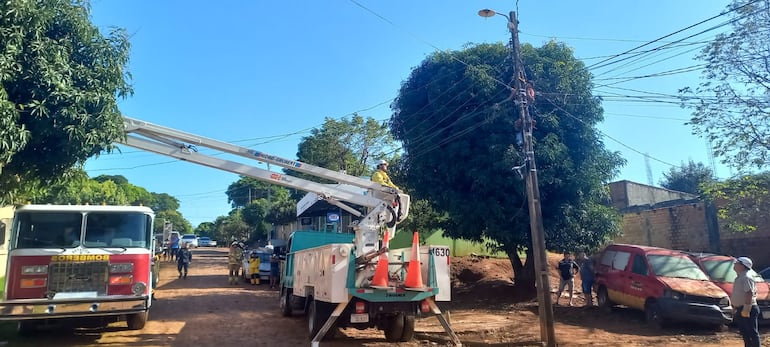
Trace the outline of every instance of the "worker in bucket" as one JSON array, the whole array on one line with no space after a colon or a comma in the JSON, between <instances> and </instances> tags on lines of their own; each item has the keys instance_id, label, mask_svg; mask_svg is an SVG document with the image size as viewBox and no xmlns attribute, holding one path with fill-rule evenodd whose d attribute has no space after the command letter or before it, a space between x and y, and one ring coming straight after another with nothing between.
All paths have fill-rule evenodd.
<instances>
[{"instance_id":1,"label":"worker in bucket","mask_svg":"<svg viewBox=\"0 0 770 347\"><path fill-rule=\"evenodd\" d=\"M229 284L237 284L243 259L243 248L237 241L233 241L230 247L228 258L229 278Z\"/></svg>"},{"instance_id":2,"label":"worker in bucket","mask_svg":"<svg viewBox=\"0 0 770 347\"><path fill-rule=\"evenodd\" d=\"M388 162L384 160L379 160L376 167L376 170L372 176L371 180L377 183L400 190L400 188L395 185L391 180L387 172Z\"/></svg>"}]
</instances>

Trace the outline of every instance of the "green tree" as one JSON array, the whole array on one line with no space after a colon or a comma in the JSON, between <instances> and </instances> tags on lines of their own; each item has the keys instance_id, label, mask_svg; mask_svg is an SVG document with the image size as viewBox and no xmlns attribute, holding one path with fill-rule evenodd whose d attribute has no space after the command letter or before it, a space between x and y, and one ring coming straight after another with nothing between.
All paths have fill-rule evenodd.
<instances>
[{"instance_id":1,"label":"green tree","mask_svg":"<svg viewBox=\"0 0 770 347\"><path fill-rule=\"evenodd\" d=\"M40 0L36 1L0 1L0 103L0 204L23 202L44 193L44 188L56 181L76 164L82 164L88 158L112 147L112 142L124 136L122 121L116 99L131 94L132 90L128 82L130 76L126 68L129 57L129 44L124 30L115 29L105 37L90 20L90 9L87 1Z\"/></svg>"},{"instance_id":2,"label":"green tree","mask_svg":"<svg viewBox=\"0 0 770 347\"><path fill-rule=\"evenodd\" d=\"M327 117L321 129L313 129L310 135L303 138L298 146L297 157L299 161L337 171L343 171L350 175L357 176L363 176L370 175L375 161L381 159L391 159L394 146L394 140L388 130L388 126L371 118L365 118L355 113L352 118L337 120ZM294 176L298 173L288 172ZM318 181L317 177L310 180ZM303 177L307 176L297 175Z\"/></svg>"},{"instance_id":3,"label":"green tree","mask_svg":"<svg viewBox=\"0 0 770 347\"><path fill-rule=\"evenodd\" d=\"M745 233L755 231L759 225L766 225L769 221L766 211L770 211L770 171L758 174L742 176L720 182L711 182L704 185L704 196L717 207L717 213L723 227L728 231Z\"/></svg>"},{"instance_id":4,"label":"green tree","mask_svg":"<svg viewBox=\"0 0 770 347\"><path fill-rule=\"evenodd\" d=\"M241 208L246 206L255 200L262 199L269 199L273 196L279 194L278 192L287 189L280 186L262 181L251 177L241 176L239 180L230 184L226 192L229 202L233 208Z\"/></svg>"},{"instance_id":5,"label":"green tree","mask_svg":"<svg viewBox=\"0 0 770 347\"><path fill-rule=\"evenodd\" d=\"M702 163L690 160L687 164L683 164L677 167L670 168L668 172L663 174L664 178L660 181L660 185L668 189L699 195L702 193L701 184L713 182L713 171Z\"/></svg>"},{"instance_id":6,"label":"green tree","mask_svg":"<svg viewBox=\"0 0 770 347\"><path fill-rule=\"evenodd\" d=\"M162 211L156 212L154 227L154 233L163 233L163 227L165 222L169 222L173 224L173 230L181 233L179 234L185 234L192 233L193 230L191 225L178 211L170 210L166 210Z\"/></svg>"},{"instance_id":7,"label":"green tree","mask_svg":"<svg viewBox=\"0 0 770 347\"><path fill-rule=\"evenodd\" d=\"M713 144L714 154L723 158L723 162L735 165L740 169L753 167L758 168L766 167L770 163L767 159L770 155L770 130L768 98L770 94L770 69L767 64L770 57L770 0L734 0L726 7L731 17L732 30L720 34L702 50L698 58L706 63L701 76L702 81L696 88L686 87L680 91L683 106L692 109L692 117L689 123L693 126L694 133L706 138Z\"/></svg>"},{"instance_id":8,"label":"green tree","mask_svg":"<svg viewBox=\"0 0 770 347\"><path fill-rule=\"evenodd\" d=\"M450 236L479 241L485 236L497 243L496 248L507 253L514 268L517 287L534 292L534 269L524 180L511 168L525 166L517 131L518 107L508 99L512 92L499 81L509 81L513 74L509 49L501 44L480 44L459 51L434 53L423 61L405 81L393 106L394 113L390 125L396 139L402 141L404 152L401 169L413 196L429 200L435 209L449 213L445 233ZM625 162L618 154L607 151L595 126L603 119L600 101L591 94L591 77L582 63L574 58L572 50L561 43L550 42L539 48L523 45L522 56L527 74L537 88L539 95L531 110L537 122L534 137L547 248L554 251L592 249L619 232L619 215L604 204L609 194L605 185ZM518 254L523 249L527 255L524 263Z\"/></svg>"},{"instance_id":9,"label":"green tree","mask_svg":"<svg viewBox=\"0 0 770 347\"><path fill-rule=\"evenodd\" d=\"M203 222L198 225L194 230L194 234L201 236L206 236L211 238L215 240L219 239L219 235L217 235L215 225L213 222Z\"/></svg>"}]
</instances>

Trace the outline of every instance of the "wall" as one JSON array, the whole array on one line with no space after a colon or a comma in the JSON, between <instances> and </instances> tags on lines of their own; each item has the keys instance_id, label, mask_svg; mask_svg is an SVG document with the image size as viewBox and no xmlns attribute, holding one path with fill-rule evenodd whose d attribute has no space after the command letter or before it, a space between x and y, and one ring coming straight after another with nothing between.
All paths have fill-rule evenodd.
<instances>
[{"instance_id":1,"label":"wall","mask_svg":"<svg viewBox=\"0 0 770 347\"><path fill-rule=\"evenodd\" d=\"M616 243L624 243L660 247L673 249L697 251L716 251L714 242L710 240L707 223L704 202L692 202L685 204L659 208L655 208L624 213L622 225L623 235L612 241Z\"/></svg>"},{"instance_id":2,"label":"wall","mask_svg":"<svg viewBox=\"0 0 770 347\"><path fill-rule=\"evenodd\" d=\"M655 205L662 202L682 200L690 200L696 198L697 196L687 193L646 185L625 180L609 183L610 190L610 194L613 206L621 210L629 207L638 206L648 206Z\"/></svg>"},{"instance_id":3,"label":"wall","mask_svg":"<svg viewBox=\"0 0 770 347\"><path fill-rule=\"evenodd\" d=\"M730 231L720 223L719 233L721 250L724 254L735 256L748 256L753 260L755 270L759 271L770 266L770 218L765 212L757 222L758 227L756 231L749 233L735 233Z\"/></svg>"}]
</instances>

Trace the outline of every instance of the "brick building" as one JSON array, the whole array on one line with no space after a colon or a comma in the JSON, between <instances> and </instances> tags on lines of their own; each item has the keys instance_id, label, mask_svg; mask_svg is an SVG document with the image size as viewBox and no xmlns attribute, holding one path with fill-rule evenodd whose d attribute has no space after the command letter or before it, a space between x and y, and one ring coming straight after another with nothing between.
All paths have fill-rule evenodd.
<instances>
[{"instance_id":1,"label":"brick building","mask_svg":"<svg viewBox=\"0 0 770 347\"><path fill-rule=\"evenodd\" d=\"M624 243L653 246L673 249L719 253L737 256L746 255L753 259L758 270L770 265L770 227L769 218L764 218L757 231L747 234L730 232L721 226L714 208L695 195L642 184L624 180L609 184L612 203L623 215L622 227L624 232L613 241L617 243Z\"/></svg>"}]
</instances>

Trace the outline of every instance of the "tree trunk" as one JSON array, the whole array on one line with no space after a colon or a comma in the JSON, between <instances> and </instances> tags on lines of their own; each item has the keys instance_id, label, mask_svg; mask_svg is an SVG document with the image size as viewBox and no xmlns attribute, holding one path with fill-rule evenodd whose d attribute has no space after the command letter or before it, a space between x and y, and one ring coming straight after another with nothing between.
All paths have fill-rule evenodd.
<instances>
[{"instance_id":1,"label":"tree trunk","mask_svg":"<svg viewBox=\"0 0 770 347\"><path fill-rule=\"evenodd\" d=\"M521 259L519 256L518 252L507 252L510 261L514 272L514 289L517 293L526 297L534 297L536 294L534 266L534 258L531 250L527 248L525 261L523 265Z\"/></svg>"}]
</instances>

